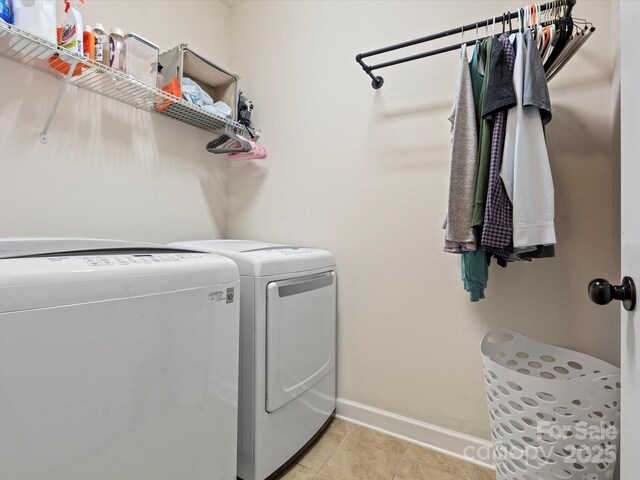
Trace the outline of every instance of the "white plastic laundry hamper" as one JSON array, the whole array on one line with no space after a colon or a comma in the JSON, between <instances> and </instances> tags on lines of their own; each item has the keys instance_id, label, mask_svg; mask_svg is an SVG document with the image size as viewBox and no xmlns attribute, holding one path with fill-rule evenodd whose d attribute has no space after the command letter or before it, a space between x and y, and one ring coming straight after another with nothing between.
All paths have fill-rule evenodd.
<instances>
[{"instance_id":1,"label":"white plastic laundry hamper","mask_svg":"<svg viewBox=\"0 0 640 480\"><path fill-rule=\"evenodd\" d=\"M535 341L509 329L496 329L487 333L482 340L481 348L491 427L494 455L498 480L608 480L613 478L618 450L620 411L620 371L617 367L587 355Z\"/></svg>"}]
</instances>

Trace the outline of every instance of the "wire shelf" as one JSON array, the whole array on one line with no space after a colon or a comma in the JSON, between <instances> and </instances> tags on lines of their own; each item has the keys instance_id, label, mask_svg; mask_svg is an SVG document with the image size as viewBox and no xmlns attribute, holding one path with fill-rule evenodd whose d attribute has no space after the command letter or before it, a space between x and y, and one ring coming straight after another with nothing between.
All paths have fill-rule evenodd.
<instances>
[{"instance_id":1,"label":"wire shelf","mask_svg":"<svg viewBox=\"0 0 640 480\"><path fill-rule=\"evenodd\" d=\"M213 113L162 90L148 85L121 71L105 66L78 53L70 51L14 26L0 21L0 57L47 73L78 87L149 112L153 112L210 132L218 132L222 130L230 130L237 134L247 130L244 126L221 115ZM72 65L76 65L72 77L68 76ZM43 142L46 142L46 132L49 122L43 132ZM54 107L54 113L60 98Z\"/></svg>"}]
</instances>

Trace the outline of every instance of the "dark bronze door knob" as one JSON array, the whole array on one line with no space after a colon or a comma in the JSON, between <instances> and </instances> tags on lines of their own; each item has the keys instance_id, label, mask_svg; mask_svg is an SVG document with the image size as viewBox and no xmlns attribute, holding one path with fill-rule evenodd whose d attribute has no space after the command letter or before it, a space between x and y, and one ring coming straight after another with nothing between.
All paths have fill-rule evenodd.
<instances>
[{"instance_id":1,"label":"dark bronze door knob","mask_svg":"<svg viewBox=\"0 0 640 480\"><path fill-rule=\"evenodd\" d=\"M595 303L601 305L605 305L609 303L613 300L621 300L626 311L630 311L634 310L636 302L636 290L634 280L630 277L624 277L622 285L611 285L607 280L599 278L591 281L588 287L588 294L590 299Z\"/></svg>"}]
</instances>

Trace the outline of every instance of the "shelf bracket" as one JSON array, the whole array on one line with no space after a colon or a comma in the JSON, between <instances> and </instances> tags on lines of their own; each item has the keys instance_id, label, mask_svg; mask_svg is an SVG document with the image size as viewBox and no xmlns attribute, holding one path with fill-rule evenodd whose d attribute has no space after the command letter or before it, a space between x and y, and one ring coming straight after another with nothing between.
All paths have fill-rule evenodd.
<instances>
[{"instance_id":1,"label":"shelf bracket","mask_svg":"<svg viewBox=\"0 0 640 480\"><path fill-rule=\"evenodd\" d=\"M48 140L48 131L52 123L58 108L65 93L79 60L72 59L69 70L65 78L49 116L42 131L41 130L40 139L41 143L47 144Z\"/></svg>"}]
</instances>

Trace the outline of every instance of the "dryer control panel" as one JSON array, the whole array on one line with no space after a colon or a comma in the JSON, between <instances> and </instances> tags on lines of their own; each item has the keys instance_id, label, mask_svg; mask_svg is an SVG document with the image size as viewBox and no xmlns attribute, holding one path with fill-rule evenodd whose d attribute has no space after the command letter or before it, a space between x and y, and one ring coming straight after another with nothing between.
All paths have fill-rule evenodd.
<instances>
[{"instance_id":1,"label":"dryer control panel","mask_svg":"<svg viewBox=\"0 0 640 480\"><path fill-rule=\"evenodd\" d=\"M313 253L317 250L311 248L291 247L284 248L272 248L248 251L242 253L247 253L255 256L268 257L279 257L284 255L287 256L303 254L308 254Z\"/></svg>"}]
</instances>

